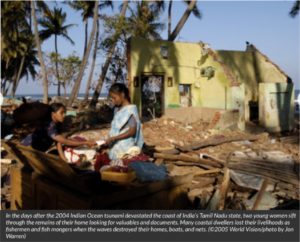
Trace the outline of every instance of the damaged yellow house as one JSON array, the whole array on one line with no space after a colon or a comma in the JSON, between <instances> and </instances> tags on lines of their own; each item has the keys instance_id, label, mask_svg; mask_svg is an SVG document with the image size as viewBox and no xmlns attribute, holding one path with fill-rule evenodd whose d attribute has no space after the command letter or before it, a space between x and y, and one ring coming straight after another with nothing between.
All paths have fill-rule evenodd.
<instances>
[{"instance_id":1,"label":"damaged yellow house","mask_svg":"<svg viewBox=\"0 0 300 242\"><path fill-rule=\"evenodd\" d=\"M222 50L216 51L212 49L205 43L172 42L160 40L151 41L139 38L130 38L127 49L129 86L132 100L138 107L143 117L154 117L165 115L184 121L195 121L194 117L204 119L208 116L212 119L217 117L208 114L217 112L222 114L231 113L226 119L236 119L234 123L238 123L239 128L244 129L245 122L255 120L268 129L272 131L290 130L293 125L293 92L293 85L291 79L274 63L252 45L248 43L245 51L228 51Z\"/></svg>"}]
</instances>

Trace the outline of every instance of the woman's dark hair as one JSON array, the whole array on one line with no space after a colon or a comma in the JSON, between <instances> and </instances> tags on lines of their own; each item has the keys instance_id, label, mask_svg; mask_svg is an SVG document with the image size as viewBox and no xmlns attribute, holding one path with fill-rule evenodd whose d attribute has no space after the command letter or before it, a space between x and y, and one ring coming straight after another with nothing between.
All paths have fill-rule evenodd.
<instances>
[{"instance_id":1,"label":"woman's dark hair","mask_svg":"<svg viewBox=\"0 0 300 242\"><path fill-rule=\"evenodd\" d=\"M126 99L130 102L130 99L129 90L126 86L125 84L121 83L116 83L112 85L109 90L110 93L114 93L119 94L123 93Z\"/></svg>"},{"instance_id":2,"label":"woman's dark hair","mask_svg":"<svg viewBox=\"0 0 300 242\"><path fill-rule=\"evenodd\" d=\"M52 103L50 106L51 113L54 112L55 113L56 112L61 108L63 108L66 112L66 108L64 104L60 103Z\"/></svg>"}]
</instances>

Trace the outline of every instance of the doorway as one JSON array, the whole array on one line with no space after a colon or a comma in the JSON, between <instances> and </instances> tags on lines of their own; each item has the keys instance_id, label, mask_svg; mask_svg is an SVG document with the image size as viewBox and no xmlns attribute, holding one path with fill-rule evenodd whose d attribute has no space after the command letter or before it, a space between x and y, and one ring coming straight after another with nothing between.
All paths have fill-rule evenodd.
<instances>
[{"instance_id":1,"label":"doorway","mask_svg":"<svg viewBox=\"0 0 300 242\"><path fill-rule=\"evenodd\" d=\"M191 85L189 84L180 84L179 86L180 102L181 107L188 107L192 106L192 102Z\"/></svg>"},{"instance_id":2,"label":"doorway","mask_svg":"<svg viewBox=\"0 0 300 242\"><path fill-rule=\"evenodd\" d=\"M163 116L164 110L164 75L162 74L151 74L147 75L143 74L141 80L141 85L142 83L141 90L142 112L142 118L152 119Z\"/></svg>"}]
</instances>

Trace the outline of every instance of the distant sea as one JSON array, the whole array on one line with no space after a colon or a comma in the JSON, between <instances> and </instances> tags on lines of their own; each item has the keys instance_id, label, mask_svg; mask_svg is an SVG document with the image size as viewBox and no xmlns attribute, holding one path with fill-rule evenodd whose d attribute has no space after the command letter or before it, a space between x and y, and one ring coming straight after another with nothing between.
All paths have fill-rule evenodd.
<instances>
[{"instance_id":1,"label":"distant sea","mask_svg":"<svg viewBox=\"0 0 300 242\"><path fill-rule=\"evenodd\" d=\"M21 99L23 97L27 98L25 99L36 100L42 100L43 98L43 94L18 94L14 96L16 97L14 98ZM108 95L108 93L102 93L99 97L99 99L105 99ZM77 97L79 99L83 99L85 94L83 93L79 93ZM48 94L49 97L53 97L57 96L57 94ZM89 99L91 99L93 94L90 94ZM6 98L11 98L11 96L6 96ZM67 94L67 96L68 98L70 94ZM61 96L63 97L64 95L62 94Z\"/></svg>"},{"instance_id":2,"label":"distant sea","mask_svg":"<svg viewBox=\"0 0 300 242\"><path fill-rule=\"evenodd\" d=\"M295 90L295 101L297 99L300 93L300 90ZM300 96L299 99L300 101Z\"/></svg>"},{"instance_id":3,"label":"distant sea","mask_svg":"<svg viewBox=\"0 0 300 242\"><path fill-rule=\"evenodd\" d=\"M16 95L16 98L21 99L23 97L27 98L28 99L30 98L32 100L42 100L43 98L43 94L20 94ZM300 99L300 90L295 90L295 95L294 97L296 101L299 95L299 101ZM99 99L103 99L107 98L108 94L109 93L101 93ZM78 99L82 99L84 98L84 94L83 93L79 93L81 94L78 94ZM58 95L57 94L49 94L49 97L53 97ZM89 97L91 100L92 95L91 93ZM7 98L11 98L11 96L6 96ZM69 95L70 94L67 94L67 98ZM61 96L63 96L62 94Z\"/></svg>"}]
</instances>

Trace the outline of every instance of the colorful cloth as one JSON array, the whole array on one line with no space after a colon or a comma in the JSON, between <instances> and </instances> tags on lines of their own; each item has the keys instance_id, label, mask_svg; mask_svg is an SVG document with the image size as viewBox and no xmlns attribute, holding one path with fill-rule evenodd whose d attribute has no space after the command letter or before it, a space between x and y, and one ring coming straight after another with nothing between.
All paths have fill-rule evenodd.
<instances>
[{"instance_id":1,"label":"colorful cloth","mask_svg":"<svg viewBox=\"0 0 300 242\"><path fill-rule=\"evenodd\" d=\"M106 166L108 166L110 164L110 160L107 153L101 153L103 154L98 153L96 156L96 161L94 165L94 167L95 171L99 171L101 167Z\"/></svg>"},{"instance_id":2,"label":"colorful cloth","mask_svg":"<svg viewBox=\"0 0 300 242\"><path fill-rule=\"evenodd\" d=\"M124 154L125 153L133 146L137 146L141 148L143 147L144 141L141 128L141 123L139 118L138 111L136 105L127 105L116 111L111 125L111 129L109 134L110 136L111 137L119 135L128 131L129 127L128 125L129 121L133 116L136 122L136 133L134 137L130 137L126 139L120 140L114 143L110 149L109 153L109 157L111 160L115 160L119 158L120 154Z\"/></svg>"},{"instance_id":3,"label":"colorful cloth","mask_svg":"<svg viewBox=\"0 0 300 242\"><path fill-rule=\"evenodd\" d=\"M141 161L145 162L149 161L149 157L147 155L143 154L139 154L139 155L134 156L127 159L123 159L123 163L126 167L127 166L132 162Z\"/></svg>"},{"instance_id":4,"label":"colorful cloth","mask_svg":"<svg viewBox=\"0 0 300 242\"><path fill-rule=\"evenodd\" d=\"M94 158L96 154L96 150L92 149L84 148L76 148L66 147L64 151L64 154L69 163L76 163L80 161L84 158L88 161L92 161Z\"/></svg>"},{"instance_id":5,"label":"colorful cloth","mask_svg":"<svg viewBox=\"0 0 300 242\"><path fill-rule=\"evenodd\" d=\"M144 182L159 181L164 180L168 178L168 175L166 166L162 165L158 166L153 163L149 162L138 161L136 162L132 162L129 164L129 168L135 171L136 176L139 181Z\"/></svg>"}]
</instances>

